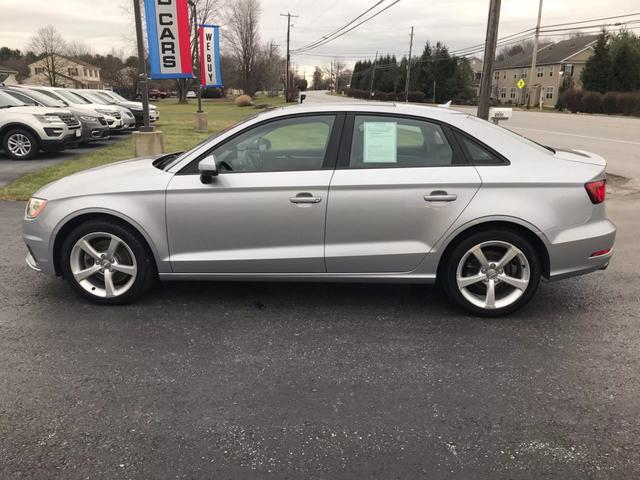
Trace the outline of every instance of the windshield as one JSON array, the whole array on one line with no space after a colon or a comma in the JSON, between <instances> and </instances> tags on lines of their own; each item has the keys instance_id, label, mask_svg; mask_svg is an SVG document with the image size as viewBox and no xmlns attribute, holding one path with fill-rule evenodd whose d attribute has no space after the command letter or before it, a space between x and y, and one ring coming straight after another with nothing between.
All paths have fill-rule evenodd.
<instances>
[{"instance_id":1,"label":"windshield","mask_svg":"<svg viewBox=\"0 0 640 480\"><path fill-rule=\"evenodd\" d=\"M88 104L92 103L81 96L69 91L65 90L57 90L56 92L62 97L66 99L69 103L76 104Z\"/></svg>"},{"instance_id":2,"label":"windshield","mask_svg":"<svg viewBox=\"0 0 640 480\"><path fill-rule=\"evenodd\" d=\"M17 98L25 97L29 99L34 100L38 103L44 105L42 106L59 108L60 107L66 107L69 105L60 99L55 97L51 97L34 90L25 89L24 91L8 90L6 91Z\"/></svg>"},{"instance_id":3,"label":"windshield","mask_svg":"<svg viewBox=\"0 0 640 480\"><path fill-rule=\"evenodd\" d=\"M73 92L77 95L91 102L91 103L95 103L104 105L108 105L113 103L113 101L109 101L98 95L94 94L90 92L80 92L82 93Z\"/></svg>"},{"instance_id":4,"label":"windshield","mask_svg":"<svg viewBox=\"0 0 640 480\"><path fill-rule=\"evenodd\" d=\"M108 93L100 92L92 92L92 93L94 96L102 98L103 100L108 102L110 103L114 103L114 98L111 97Z\"/></svg>"},{"instance_id":5,"label":"windshield","mask_svg":"<svg viewBox=\"0 0 640 480\"><path fill-rule=\"evenodd\" d=\"M121 101L128 101L127 99L117 93L113 91L110 91L109 90L108 95L117 99Z\"/></svg>"},{"instance_id":6,"label":"windshield","mask_svg":"<svg viewBox=\"0 0 640 480\"><path fill-rule=\"evenodd\" d=\"M27 104L0 90L0 108L8 108L22 106L26 106Z\"/></svg>"}]
</instances>

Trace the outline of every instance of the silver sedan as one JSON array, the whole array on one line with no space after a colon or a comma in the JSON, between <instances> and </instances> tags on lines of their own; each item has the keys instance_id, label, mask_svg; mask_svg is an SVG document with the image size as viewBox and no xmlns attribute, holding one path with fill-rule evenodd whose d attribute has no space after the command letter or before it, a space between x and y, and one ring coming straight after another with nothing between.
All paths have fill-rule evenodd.
<instances>
[{"instance_id":1,"label":"silver sedan","mask_svg":"<svg viewBox=\"0 0 640 480\"><path fill-rule=\"evenodd\" d=\"M508 314L525 305L534 295L541 278L556 280L606 268L611 258L616 229L605 215L605 161L595 154L542 147L505 129L454 110L421 106L367 103L353 105L297 106L264 112L226 130L183 153L130 160L78 173L42 188L29 202L23 222L23 236L28 249L27 262L32 269L64 277L78 293L99 304L118 304L138 299L156 280L252 280L388 282L438 283L453 302L474 315L493 316Z\"/></svg>"}]
</instances>

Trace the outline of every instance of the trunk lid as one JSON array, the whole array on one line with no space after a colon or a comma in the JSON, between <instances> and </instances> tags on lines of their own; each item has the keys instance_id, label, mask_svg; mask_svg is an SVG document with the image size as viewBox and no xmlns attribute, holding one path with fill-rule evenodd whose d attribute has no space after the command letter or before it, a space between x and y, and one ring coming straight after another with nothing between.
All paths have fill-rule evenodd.
<instances>
[{"instance_id":1,"label":"trunk lid","mask_svg":"<svg viewBox=\"0 0 640 480\"><path fill-rule=\"evenodd\" d=\"M595 165L603 167L606 167L606 160L601 156L594 153L581 150L569 149L555 149L555 157L564 160Z\"/></svg>"}]
</instances>

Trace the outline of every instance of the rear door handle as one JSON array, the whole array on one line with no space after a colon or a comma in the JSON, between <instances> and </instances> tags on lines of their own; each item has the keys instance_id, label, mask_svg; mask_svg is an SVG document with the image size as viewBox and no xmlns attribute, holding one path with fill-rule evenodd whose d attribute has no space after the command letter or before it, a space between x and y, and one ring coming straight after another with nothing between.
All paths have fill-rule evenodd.
<instances>
[{"instance_id":1,"label":"rear door handle","mask_svg":"<svg viewBox=\"0 0 640 480\"><path fill-rule=\"evenodd\" d=\"M458 199L456 194L449 194L445 191L433 191L428 195L424 195L424 200L428 202L452 202Z\"/></svg>"},{"instance_id":2,"label":"rear door handle","mask_svg":"<svg viewBox=\"0 0 640 480\"><path fill-rule=\"evenodd\" d=\"M298 204L313 204L320 203L323 197L314 196L309 193L301 193L296 196L289 199L291 203Z\"/></svg>"}]
</instances>

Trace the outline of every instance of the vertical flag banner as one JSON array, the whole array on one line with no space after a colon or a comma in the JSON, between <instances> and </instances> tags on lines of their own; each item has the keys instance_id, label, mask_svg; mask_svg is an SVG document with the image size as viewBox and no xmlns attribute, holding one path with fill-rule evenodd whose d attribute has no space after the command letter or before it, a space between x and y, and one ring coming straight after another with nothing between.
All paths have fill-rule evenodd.
<instances>
[{"instance_id":1,"label":"vertical flag banner","mask_svg":"<svg viewBox=\"0 0 640 480\"><path fill-rule=\"evenodd\" d=\"M219 26L213 25L200 25L199 30L200 55L201 87L222 87L222 80L220 66L219 35Z\"/></svg>"},{"instance_id":2,"label":"vertical flag banner","mask_svg":"<svg viewBox=\"0 0 640 480\"><path fill-rule=\"evenodd\" d=\"M189 78L193 78L192 61L190 47L190 32L187 0L145 0L145 11L148 39L151 74L151 79Z\"/></svg>"}]
</instances>

